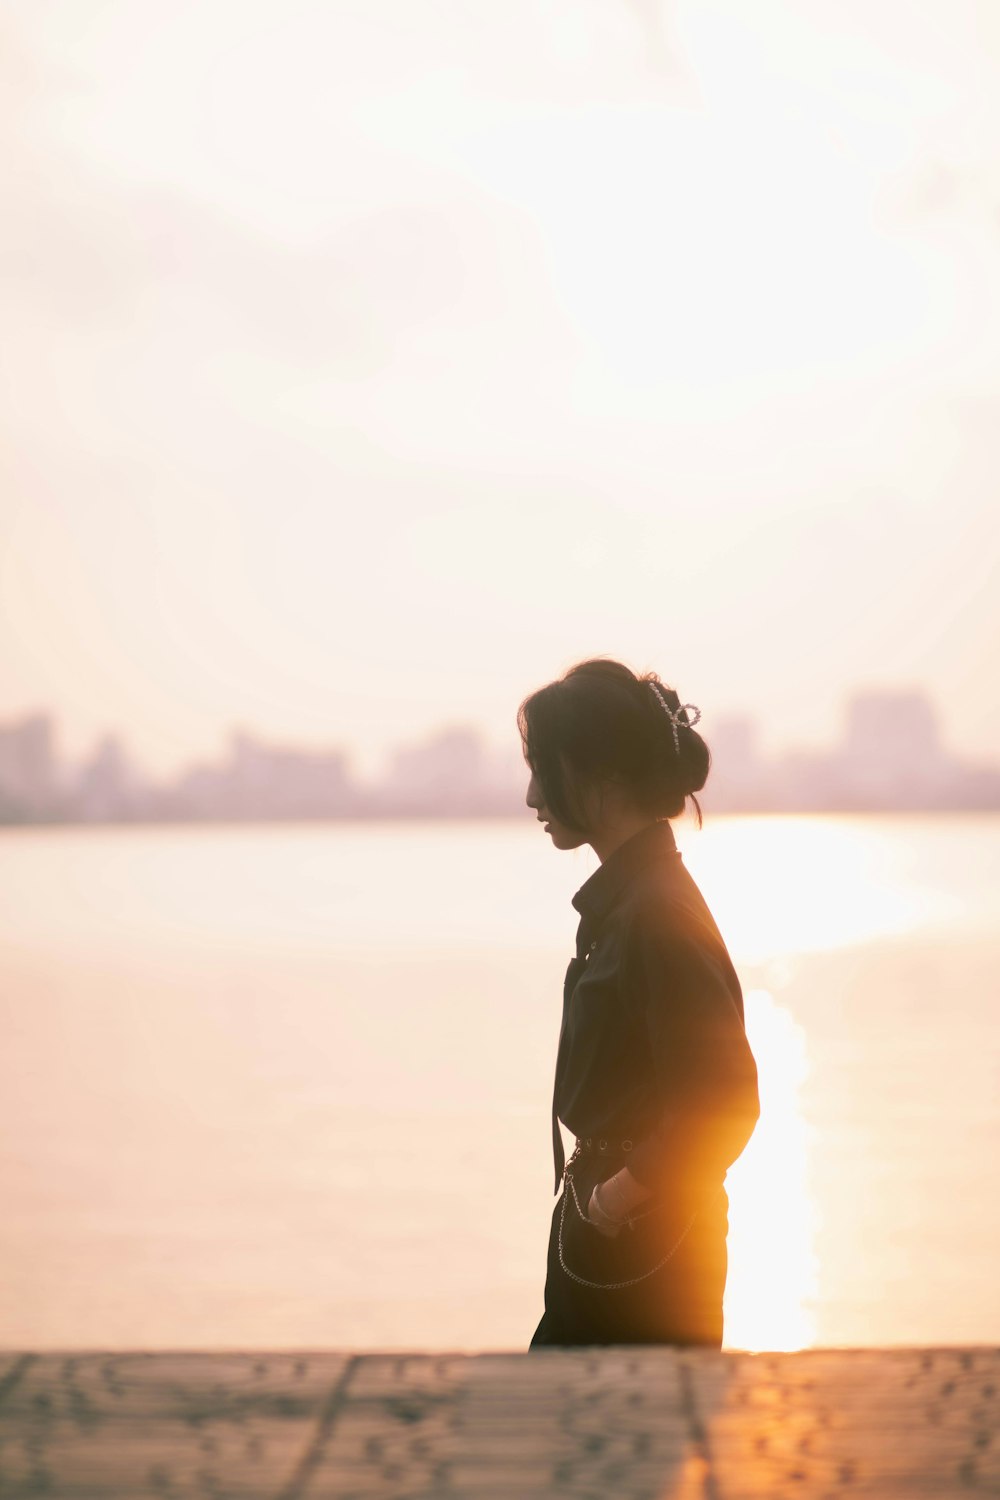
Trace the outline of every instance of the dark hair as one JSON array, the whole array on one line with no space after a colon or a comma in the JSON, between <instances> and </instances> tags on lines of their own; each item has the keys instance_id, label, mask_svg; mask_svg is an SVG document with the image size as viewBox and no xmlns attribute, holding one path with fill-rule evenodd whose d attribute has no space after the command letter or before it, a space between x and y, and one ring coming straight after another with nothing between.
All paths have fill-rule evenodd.
<instances>
[{"instance_id":1,"label":"dark hair","mask_svg":"<svg viewBox=\"0 0 1000 1500\"><path fill-rule=\"evenodd\" d=\"M516 716L525 758L538 781L547 806L561 823L583 832L583 820L574 785L574 772L598 780L620 778L639 809L657 820L681 815L689 795L697 811L698 827L702 827L702 814L695 793L705 786L711 762L708 746L681 712L676 747L673 725L649 683L656 683L674 713L681 706L678 694L651 671L637 676L626 665L609 658L590 658L571 667L564 676L531 693L519 706Z\"/></svg>"}]
</instances>

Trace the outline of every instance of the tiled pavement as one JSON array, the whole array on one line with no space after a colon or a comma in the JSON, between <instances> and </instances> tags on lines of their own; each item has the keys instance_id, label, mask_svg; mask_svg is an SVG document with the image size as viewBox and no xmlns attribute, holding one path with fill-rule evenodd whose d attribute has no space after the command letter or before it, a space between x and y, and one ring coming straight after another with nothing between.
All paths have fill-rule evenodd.
<instances>
[{"instance_id":1,"label":"tiled pavement","mask_svg":"<svg viewBox=\"0 0 1000 1500\"><path fill-rule=\"evenodd\" d=\"M530 1353L130 1352L0 1353L0 1500L41 1495L76 1500L309 1500L384 1497L412 1500L462 1496L501 1500L549 1496L626 1500L840 1500L848 1498L1000 1495L1000 1350L989 1347L896 1350L828 1349L778 1355L620 1346L537 1350Z\"/></svg>"}]
</instances>

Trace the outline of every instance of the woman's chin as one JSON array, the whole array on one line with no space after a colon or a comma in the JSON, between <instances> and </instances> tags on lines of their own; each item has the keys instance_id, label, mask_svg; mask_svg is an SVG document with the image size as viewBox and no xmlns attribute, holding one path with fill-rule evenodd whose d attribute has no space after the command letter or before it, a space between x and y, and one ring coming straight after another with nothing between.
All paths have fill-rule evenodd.
<instances>
[{"instance_id":1,"label":"woman's chin","mask_svg":"<svg viewBox=\"0 0 1000 1500\"><path fill-rule=\"evenodd\" d=\"M579 847L586 842L584 835L580 834L557 825L545 824L545 830L554 846L562 850L571 850Z\"/></svg>"}]
</instances>

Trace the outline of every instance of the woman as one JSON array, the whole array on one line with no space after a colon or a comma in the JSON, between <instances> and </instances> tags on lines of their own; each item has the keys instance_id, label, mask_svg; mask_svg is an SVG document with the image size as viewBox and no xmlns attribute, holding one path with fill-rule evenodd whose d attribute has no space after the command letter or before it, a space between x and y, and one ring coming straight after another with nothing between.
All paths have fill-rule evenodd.
<instances>
[{"instance_id":1,"label":"woman","mask_svg":"<svg viewBox=\"0 0 1000 1500\"><path fill-rule=\"evenodd\" d=\"M566 975L552 1108L556 1192L564 1182L552 1216L542 1316L528 1346L651 1343L721 1347L727 1262L728 1201L723 1178L750 1138L759 1114L756 1064L745 1035L741 985L713 916L677 850L669 819L682 813L689 795L702 821L695 793L705 785L710 764L708 747L693 726L701 714L651 673L638 676L618 661L599 658L581 662L524 700L516 716L531 777L526 797L558 850L590 845L602 862L571 899L580 917L575 953ZM559 1120L578 1138L569 1161L565 1163Z\"/></svg>"}]
</instances>

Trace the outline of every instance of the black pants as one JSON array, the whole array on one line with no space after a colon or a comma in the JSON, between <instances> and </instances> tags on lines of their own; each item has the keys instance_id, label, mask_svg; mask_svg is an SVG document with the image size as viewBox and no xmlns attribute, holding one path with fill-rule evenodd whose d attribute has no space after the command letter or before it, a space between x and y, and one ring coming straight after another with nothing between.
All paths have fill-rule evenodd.
<instances>
[{"instance_id":1,"label":"black pants","mask_svg":"<svg viewBox=\"0 0 1000 1500\"><path fill-rule=\"evenodd\" d=\"M728 1197L723 1186L715 1187L682 1204L662 1190L635 1211L643 1216L610 1239L579 1215L570 1185L565 1184L553 1210L549 1238L543 1314L528 1346L655 1343L721 1347L723 1332L723 1298L727 1273ZM571 1167L581 1210L585 1215L593 1186L618 1170L606 1162L579 1158ZM654 1273L625 1288L605 1285L641 1276L660 1262L675 1245L696 1206L694 1223L670 1258ZM585 1281L602 1283L598 1288L576 1282L561 1265L559 1250L560 1222L562 1226L562 1253L566 1266Z\"/></svg>"}]
</instances>

